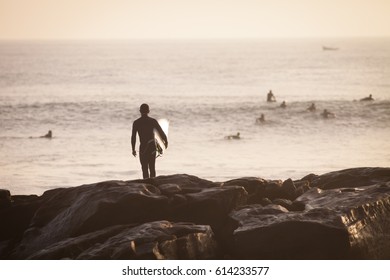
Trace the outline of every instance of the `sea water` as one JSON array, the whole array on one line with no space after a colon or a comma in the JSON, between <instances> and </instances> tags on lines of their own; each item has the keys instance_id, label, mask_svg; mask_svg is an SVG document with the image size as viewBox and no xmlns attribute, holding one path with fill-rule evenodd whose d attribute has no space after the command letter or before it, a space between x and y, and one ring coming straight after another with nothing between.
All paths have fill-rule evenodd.
<instances>
[{"instance_id":1,"label":"sea water","mask_svg":"<svg viewBox=\"0 0 390 280\"><path fill-rule=\"evenodd\" d=\"M223 181L244 176L254 176L269 179L298 179L310 173L320 174L346 168L366 166L390 167L390 39L287 39L257 40L192 40L85 41L0 41L0 188L10 189L13 194L40 194L51 188L74 186L108 180L128 180L141 178L139 159L132 156L130 139L133 120L139 117L139 107L143 102L150 105L150 117L169 119L169 146L164 155L157 159L157 175L184 173L215 181ZM266 95L270 89L275 94L277 102L267 104ZM335 118L324 119L320 114L325 109L335 113ZM361 103L359 99L373 94L374 101ZM322 45L337 47L338 51L322 51ZM39 138L49 130L53 132L53 139ZM314 102L318 111L312 112L305 110ZM226 140L226 136L238 134L241 139ZM265 114L265 122L257 124L256 119ZM281 101L286 101L287 109L280 108Z\"/></svg>"}]
</instances>

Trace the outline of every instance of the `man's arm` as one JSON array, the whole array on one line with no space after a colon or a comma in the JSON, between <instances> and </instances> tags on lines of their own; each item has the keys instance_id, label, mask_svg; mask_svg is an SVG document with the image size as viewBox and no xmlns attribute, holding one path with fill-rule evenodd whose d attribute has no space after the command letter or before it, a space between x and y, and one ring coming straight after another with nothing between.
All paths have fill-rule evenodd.
<instances>
[{"instance_id":1,"label":"man's arm","mask_svg":"<svg viewBox=\"0 0 390 280\"><path fill-rule=\"evenodd\" d=\"M137 128L135 122L133 122L132 133L131 139L132 153L135 157L136 155L135 147L136 141Z\"/></svg>"}]
</instances>

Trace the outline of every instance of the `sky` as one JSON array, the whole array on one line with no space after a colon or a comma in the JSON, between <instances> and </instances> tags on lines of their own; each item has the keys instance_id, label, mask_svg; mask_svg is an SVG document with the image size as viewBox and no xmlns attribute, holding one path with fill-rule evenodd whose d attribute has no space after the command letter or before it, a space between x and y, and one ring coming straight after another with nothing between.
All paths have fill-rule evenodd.
<instances>
[{"instance_id":1,"label":"sky","mask_svg":"<svg viewBox=\"0 0 390 280\"><path fill-rule=\"evenodd\" d=\"M0 39L121 39L144 38L252 38L317 37L390 37L390 0L200 0L0 0Z\"/></svg>"}]
</instances>

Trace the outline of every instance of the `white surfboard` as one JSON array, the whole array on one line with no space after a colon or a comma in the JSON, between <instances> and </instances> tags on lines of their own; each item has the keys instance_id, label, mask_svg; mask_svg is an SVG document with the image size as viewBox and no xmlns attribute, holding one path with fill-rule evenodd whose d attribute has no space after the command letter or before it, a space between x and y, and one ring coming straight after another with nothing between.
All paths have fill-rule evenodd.
<instances>
[{"instance_id":1,"label":"white surfboard","mask_svg":"<svg viewBox=\"0 0 390 280\"><path fill-rule=\"evenodd\" d=\"M156 140L156 144L157 152L156 157L161 156L163 155L166 149L164 143L157 130L155 128L154 133L154 135ZM159 119L158 122L160 126L164 132L168 139L168 137L169 121L166 119Z\"/></svg>"}]
</instances>

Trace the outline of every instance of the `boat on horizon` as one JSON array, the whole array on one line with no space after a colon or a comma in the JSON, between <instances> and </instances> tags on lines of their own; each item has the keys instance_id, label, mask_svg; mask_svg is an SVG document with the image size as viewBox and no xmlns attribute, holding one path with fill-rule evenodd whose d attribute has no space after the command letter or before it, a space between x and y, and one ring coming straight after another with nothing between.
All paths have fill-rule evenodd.
<instances>
[{"instance_id":1,"label":"boat on horizon","mask_svg":"<svg viewBox=\"0 0 390 280\"><path fill-rule=\"evenodd\" d=\"M334 51L340 49L338 48L332 47L322 46L322 49L325 51Z\"/></svg>"}]
</instances>

